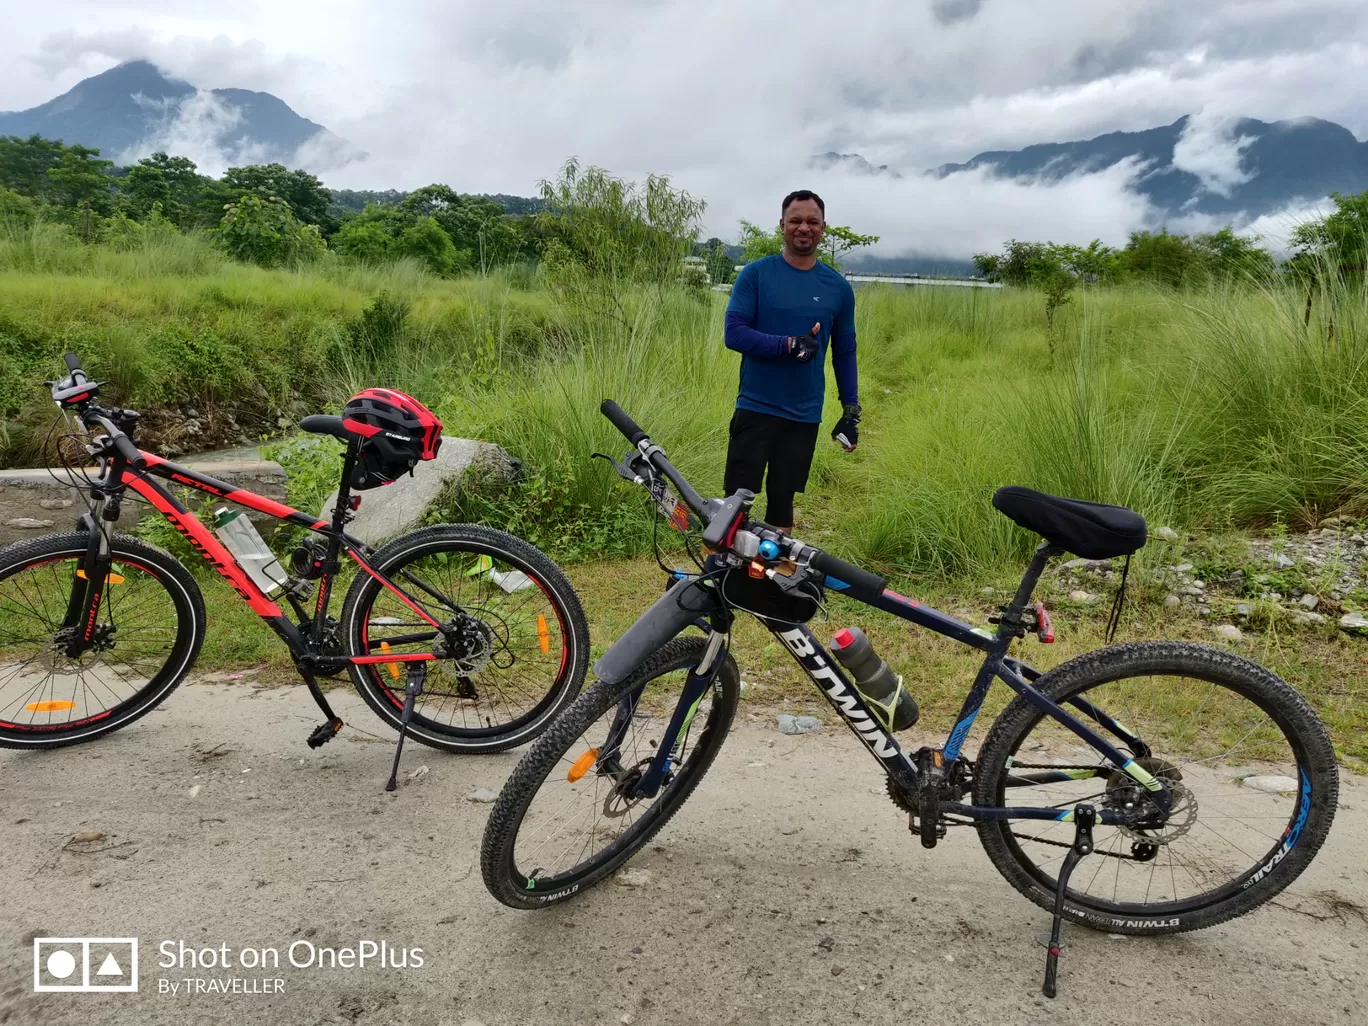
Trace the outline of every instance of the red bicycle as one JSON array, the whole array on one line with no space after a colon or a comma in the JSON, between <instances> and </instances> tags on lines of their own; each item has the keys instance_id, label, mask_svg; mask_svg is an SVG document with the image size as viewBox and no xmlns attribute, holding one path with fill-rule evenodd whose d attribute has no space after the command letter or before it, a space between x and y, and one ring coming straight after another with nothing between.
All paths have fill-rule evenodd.
<instances>
[{"instance_id":1,"label":"red bicycle","mask_svg":"<svg viewBox=\"0 0 1368 1026\"><path fill-rule=\"evenodd\" d=\"M344 531L362 499L353 492L393 482L421 459L433 458L440 443L441 423L414 399L389 390L367 389L348 403L343 416L308 416L301 429L334 437L346 444L338 497L329 522L137 449L133 439L138 413L97 405L100 384L89 380L74 354L66 355L69 377L50 383L54 402L85 429L77 435L94 461L86 480L89 507L74 532L49 535L0 548L0 747L49 748L91 740L125 726L152 710L173 691L194 664L206 632L205 600L189 570L164 550L113 531L128 491L150 504L201 554L288 646L300 674L326 718L307 738L311 748L324 744L342 728L317 681L347 671L370 707L387 723L431 746L458 752L495 752L517 745L539 734L582 686L588 658L588 627L577 595L559 568L540 551L507 533L473 525L442 525L414 531L374 550ZM162 483L174 483L309 530L308 539L292 553L287 574L246 520L225 507L212 531ZM345 555L356 567L337 619L328 612Z\"/></svg>"}]
</instances>

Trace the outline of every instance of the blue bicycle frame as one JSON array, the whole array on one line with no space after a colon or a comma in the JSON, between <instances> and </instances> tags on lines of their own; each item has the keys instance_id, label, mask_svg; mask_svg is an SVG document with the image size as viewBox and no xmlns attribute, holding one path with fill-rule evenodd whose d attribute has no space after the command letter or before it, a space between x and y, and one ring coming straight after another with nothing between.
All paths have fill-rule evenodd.
<instances>
[{"instance_id":1,"label":"blue bicycle frame","mask_svg":"<svg viewBox=\"0 0 1368 1026\"><path fill-rule=\"evenodd\" d=\"M1119 770L1152 793L1156 805L1167 810L1170 798L1166 784L1135 761L1149 753L1148 747L1132 731L1084 698L1070 699L1068 703L1129 750L1130 755L1032 685L1041 673L1007 654L1012 639L1021 636L1022 615L1047 561L1062 550L1046 542L1039 545L1013 600L1005 609L994 634L886 589L869 605L986 653L954 726L941 749L932 753L936 769L953 767L994 680L1001 680L1044 714L1064 725L1103 757L1109 766L1061 766L1009 774L1008 787L1105 777ZM885 728L853 684L811 630L803 624L778 624L756 615L769 626L836 711L907 796L923 791L923 772ZM651 797L659 791L703 697L713 685L722 660L718 658L730 628L731 610L721 609L721 616L691 620L709 634L709 645L700 664L691 671L657 751L632 791L638 796ZM1072 822L1074 809L985 806L940 801L937 811L976 820L1046 820ZM618 769L617 752L641 695L640 687L624 696L598 762L611 773ZM1152 810L1122 811L1099 807L1096 822L1114 825L1138 823L1153 816ZM845 583L827 575L826 587L844 591ZM675 573L678 581L702 582L703 577Z\"/></svg>"}]
</instances>

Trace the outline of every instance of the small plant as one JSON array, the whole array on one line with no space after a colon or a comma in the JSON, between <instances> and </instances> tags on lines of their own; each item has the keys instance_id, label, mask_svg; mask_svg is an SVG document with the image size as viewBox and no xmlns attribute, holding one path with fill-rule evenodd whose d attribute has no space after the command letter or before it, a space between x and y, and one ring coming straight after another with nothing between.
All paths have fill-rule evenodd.
<instances>
[{"instance_id":1,"label":"small plant","mask_svg":"<svg viewBox=\"0 0 1368 1026\"><path fill-rule=\"evenodd\" d=\"M386 290L381 290L359 317L348 326L348 336L352 344L355 356L372 364L379 361L397 347L404 336L406 323L412 306L403 296L393 296Z\"/></svg>"}]
</instances>

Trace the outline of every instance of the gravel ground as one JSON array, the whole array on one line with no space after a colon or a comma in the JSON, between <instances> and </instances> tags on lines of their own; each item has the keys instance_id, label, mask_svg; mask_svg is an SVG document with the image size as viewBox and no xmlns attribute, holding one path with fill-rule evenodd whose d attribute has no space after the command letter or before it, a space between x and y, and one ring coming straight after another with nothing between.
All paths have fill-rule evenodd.
<instances>
[{"instance_id":1,"label":"gravel ground","mask_svg":"<svg viewBox=\"0 0 1368 1026\"><path fill-rule=\"evenodd\" d=\"M348 730L319 752L303 744L317 717L303 689L200 683L184 687L141 723L88 746L43 753L0 752L0 805L6 873L0 880L0 1023L235 1024L704 1024L708 1026L946 1020L966 1024L1034 1023L1353 1024L1368 1022L1368 880L1368 782L1345 776L1341 808L1325 850L1277 904L1208 931L1167 938L1116 938L1069 928L1057 1001L1039 996L1044 953L1033 941L1049 919L1000 880L971 834L954 832L933 852L921 849L882 792L878 771L855 741L829 725L816 735L782 736L771 714L744 718L685 810L631 863L633 887L614 881L539 914L506 910L483 890L477 850L488 806L469 798L481 788L496 793L519 755L461 758L411 745L396 794L384 793L393 742L354 696L336 692ZM138 993L34 993L34 937L138 937ZM363 941L386 946L386 966L294 967L311 949L360 949ZM226 949L233 967L162 966L170 952ZM244 968L263 947L280 952L281 969ZM407 969L387 965L394 949L408 951Z\"/></svg>"}]
</instances>

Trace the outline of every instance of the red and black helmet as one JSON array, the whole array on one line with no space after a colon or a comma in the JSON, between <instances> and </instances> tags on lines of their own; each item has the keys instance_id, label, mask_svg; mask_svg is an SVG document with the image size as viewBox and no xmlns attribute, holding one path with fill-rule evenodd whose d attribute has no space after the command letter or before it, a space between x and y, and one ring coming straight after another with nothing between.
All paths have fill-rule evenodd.
<instances>
[{"instance_id":1,"label":"red and black helmet","mask_svg":"<svg viewBox=\"0 0 1368 1026\"><path fill-rule=\"evenodd\" d=\"M352 488L360 490L391 483L405 473L410 473L419 460L431 460L436 457L441 443L442 422L421 403L404 393L384 388L368 388L354 395L342 409L343 427L361 438L357 463L352 476Z\"/></svg>"}]
</instances>

